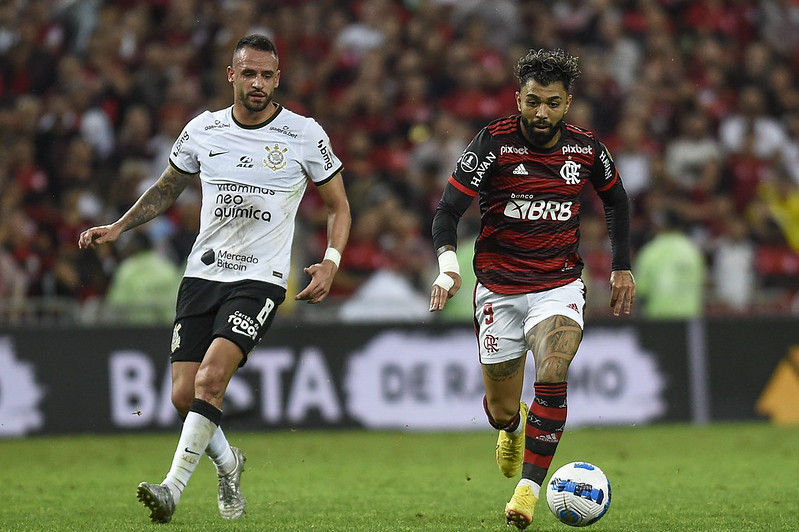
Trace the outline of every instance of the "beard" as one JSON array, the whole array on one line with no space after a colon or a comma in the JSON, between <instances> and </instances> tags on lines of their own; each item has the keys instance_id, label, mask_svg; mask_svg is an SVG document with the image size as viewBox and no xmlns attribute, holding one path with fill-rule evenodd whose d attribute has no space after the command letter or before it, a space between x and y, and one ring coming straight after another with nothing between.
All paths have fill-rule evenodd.
<instances>
[{"instance_id":1,"label":"beard","mask_svg":"<svg viewBox=\"0 0 799 532\"><path fill-rule=\"evenodd\" d=\"M249 94L245 95L241 100L242 105L250 112L259 112L264 110L272 101L272 94L260 93L264 96L262 100L252 100Z\"/></svg>"},{"instance_id":2,"label":"beard","mask_svg":"<svg viewBox=\"0 0 799 532\"><path fill-rule=\"evenodd\" d=\"M544 146L553 139L560 129L560 121L554 124L550 124L543 122L536 122L528 121L523 118L522 120L522 124L528 137L534 145L540 147ZM540 129L540 126L547 126L547 129Z\"/></svg>"}]
</instances>

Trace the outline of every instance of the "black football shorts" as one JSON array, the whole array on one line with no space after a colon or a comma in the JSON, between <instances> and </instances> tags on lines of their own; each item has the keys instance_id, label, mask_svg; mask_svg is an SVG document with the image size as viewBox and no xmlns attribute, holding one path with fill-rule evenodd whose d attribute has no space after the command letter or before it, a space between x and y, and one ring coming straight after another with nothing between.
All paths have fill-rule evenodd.
<instances>
[{"instance_id":1,"label":"black football shorts","mask_svg":"<svg viewBox=\"0 0 799 532\"><path fill-rule=\"evenodd\" d=\"M248 355L264 335L271 324L279 306L285 299L285 288L265 282L248 280L226 283L188 277L182 280L178 294L171 346L171 362L184 361L201 362L213 339L217 337L223 337L238 345L244 355L240 367L246 363Z\"/></svg>"}]
</instances>

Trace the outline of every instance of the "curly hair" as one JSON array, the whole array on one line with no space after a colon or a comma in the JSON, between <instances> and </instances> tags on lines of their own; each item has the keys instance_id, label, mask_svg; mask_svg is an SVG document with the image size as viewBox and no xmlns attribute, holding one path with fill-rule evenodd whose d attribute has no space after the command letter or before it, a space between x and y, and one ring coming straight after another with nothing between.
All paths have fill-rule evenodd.
<instances>
[{"instance_id":1,"label":"curly hair","mask_svg":"<svg viewBox=\"0 0 799 532\"><path fill-rule=\"evenodd\" d=\"M573 81L581 74L578 64L578 58L570 55L562 49L550 50L541 49L537 50L530 49L527 54L518 60L515 69L515 73L521 85L526 84L531 78L543 85L548 85L553 82L560 81L568 93Z\"/></svg>"}]
</instances>

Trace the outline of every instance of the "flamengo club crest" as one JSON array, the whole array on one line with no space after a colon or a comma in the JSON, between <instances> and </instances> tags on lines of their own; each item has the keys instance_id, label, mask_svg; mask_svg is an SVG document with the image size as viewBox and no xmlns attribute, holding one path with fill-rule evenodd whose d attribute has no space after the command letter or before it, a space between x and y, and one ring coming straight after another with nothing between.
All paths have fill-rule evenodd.
<instances>
[{"instance_id":1,"label":"flamengo club crest","mask_svg":"<svg viewBox=\"0 0 799 532\"><path fill-rule=\"evenodd\" d=\"M580 179L579 174L581 165L571 160L566 160L560 170L560 176L565 180L566 184L573 185L579 184Z\"/></svg>"},{"instance_id":2,"label":"flamengo club crest","mask_svg":"<svg viewBox=\"0 0 799 532\"><path fill-rule=\"evenodd\" d=\"M286 166L287 162L284 154L288 151L288 148L280 148L279 144L275 143L273 147L265 146L265 150L267 151L267 157L263 160L264 166L274 171L280 170Z\"/></svg>"}]
</instances>

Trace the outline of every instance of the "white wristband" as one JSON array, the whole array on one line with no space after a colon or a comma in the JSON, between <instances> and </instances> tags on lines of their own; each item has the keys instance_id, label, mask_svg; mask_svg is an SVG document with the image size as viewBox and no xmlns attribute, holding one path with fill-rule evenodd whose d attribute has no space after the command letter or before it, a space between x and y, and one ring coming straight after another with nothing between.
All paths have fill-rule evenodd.
<instances>
[{"instance_id":1,"label":"white wristband","mask_svg":"<svg viewBox=\"0 0 799 532\"><path fill-rule=\"evenodd\" d=\"M440 273L434 281L433 284L439 286L445 290L448 291L454 286L455 282L453 278L449 275L445 273Z\"/></svg>"},{"instance_id":2,"label":"white wristband","mask_svg":"<svg viewBox=\"0 0 799 532\"><path fill-rule=\"evenodd\" d=\"M336 248L328 247L325 252L323 260L329 260L333 262L338 269L340 262L341 258L341 254Z\"/></svg>"},{"instance_id":3,"label":"white wristband","mask_svg":"<svg viewBox=\"0 0 799 532\"><path fill-rule=\"evenodd\" d=\"M450 250L446 250L438 256L439 269L441 273L448 272L453 272L459 274L459 265L457 256L455 251Z\"/></svg>"},{"instance_id":4,"label":"white wristband","mask_svg":"<svg viewBox=\"0 0 799 532\"><path fill-rule=\"evenodd\" d=\"M438 256L438 260L440 273L434 281L433 284L439 286L448 291L453 287L455 282L453 278L444 272L451 272L459 274L459 266L456 253L450 249L442 253Z\"/></svg>"}]
</instances>

